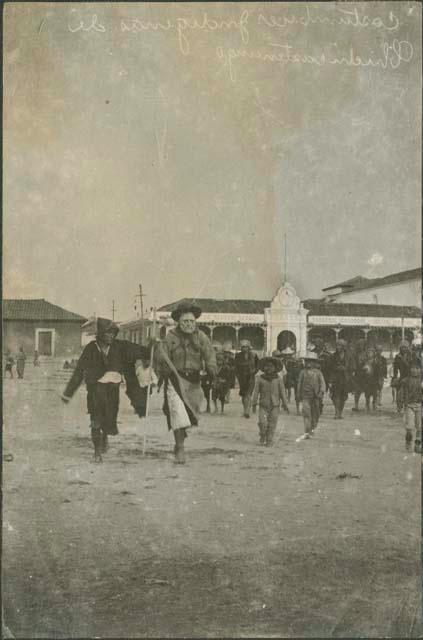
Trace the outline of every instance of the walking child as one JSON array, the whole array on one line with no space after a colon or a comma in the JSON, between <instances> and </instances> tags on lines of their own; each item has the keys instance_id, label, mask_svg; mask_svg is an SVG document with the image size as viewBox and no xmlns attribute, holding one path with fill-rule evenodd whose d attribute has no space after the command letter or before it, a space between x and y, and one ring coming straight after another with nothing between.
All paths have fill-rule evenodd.
<instances>
[{"instance_id":1,"label":"walking child","mask_svg":"<svg viewBox=\"0 0 423 640\"><path fill-rule=\"evenodd\" d=\"M321 371L318 367L319 360L317 354L313 352L309 352L306 356L305 361L305 368L301 371L299 379L297 392L299 398L302 403L302 412L304 423L305 439L310 438L317 426L321 412L321 406L326 387L325 379Z\"/></svg>"},{"instance_id":2,"label":"walking child","mask_svg":"<svg viewBox=\"0 0 423 640\"><path fill-rule=\"evenodd\" d=\"M408 377L404 378L401 384L402 398L405 410L405 426L406 430L405 439L405 446L407 451L411 450L413 439L413 430L414 432L414 449L415 453L421 453L421 431L422 409L422 386L421 369L417 363L413 363Z\"/></svg>"},{"instance_id":3,"label":"walking child","mask_svg":"<svg viewBox=\"0 0 423 640\"><path fill-rule=\"evenodd\" d=\"M269 357L264 357L259 364L259 369L265 373L256 377L255 385L252 399L253 413L256 413L257 403L259 406L258 425L261 445L272 446L275 432L280 411L280 404L289 415L289 412L283 379L278 374L280 364L277 358Z\"/></svg>"}]
</instances>

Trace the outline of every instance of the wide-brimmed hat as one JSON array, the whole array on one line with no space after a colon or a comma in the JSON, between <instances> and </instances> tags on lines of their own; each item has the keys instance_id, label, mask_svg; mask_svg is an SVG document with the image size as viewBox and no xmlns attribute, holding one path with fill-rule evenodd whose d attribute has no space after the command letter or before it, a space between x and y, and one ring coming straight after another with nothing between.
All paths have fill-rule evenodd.
<instances>
[{"instance_id":1,"label":"wide-brimmed hat","mask_svg":"<svg viewBox=\"0 0 423 640\"><path fill-rule=\"evenodd\" d=\"M277 349L272 352L272 357L277 358L281 358L282 356L282 354L280 350Z\"/></svg>"},{"instance_id":2,"label":"wide-brimmed hat","mask_svg":"<svg viewBox=\"0 0 423 640\"><path fill-rule=\"evenodd\" d=\"M262 371L266 364L272 364L278 372L282 369L282 364L280 360L278 358L274 357L266 356L268 357L263 357L259 362L259 367Z\"/></svg>"},{"instance_id":3,"label":"wide-brimmed hat","mask_svg":"<svg viewBox=\"0 0 423 640\"><path fill-rule=\"evenodd\" d=\"M399 344L400 349L402 347L410 348L408 347L410 347L410 343L406 340L401 340Z\"/></svg>"},{"instance_id":4,"label":"wide-brimmed hat","mask_svg":"<svg viewBox=\"0 0 423 640\"><path fill-rule=\"evenodd\" d=\"M240 347L247 347L251 349L252 347L251 342L249 340L245 339L240 341Z\"/></svg>"},{"instance_id":5,"label":"wide-brimmed hat","mask_svg":"<svg viewBox=\"0 0 423 640\"><path fill-rule=\"evenodd\" d=\"M115 336L119 333L119 328L116 323L109 319L98 317L96 320L96 335L103 335L109 332L113 332Z\"/></svg>"},{"instance_id":6,"label":"wide-brimmed hat","mask_svg":"<svg viewBox=\"0 0 423 640\"><path fill-rule=\"evenodd\" d=\"M281 354L284 355L294 355L295 353L295 352L292 348L288 346L289 347L287 347L281 351Z\"/></svg>"},{"instance_id":7,"label":"wide-brimmed hat","mask_svg":"<svg viewBox=\"0 0 423 640\"><path fill-rule=\"evenodd\" d=\"M176 322L178 322L181 316L186 313L192 313L197 320L201 316L202 312L201 308L195 304L189 303L181 303L172 311L171 315L172 319Z\"/></svg>"}]
</instances>

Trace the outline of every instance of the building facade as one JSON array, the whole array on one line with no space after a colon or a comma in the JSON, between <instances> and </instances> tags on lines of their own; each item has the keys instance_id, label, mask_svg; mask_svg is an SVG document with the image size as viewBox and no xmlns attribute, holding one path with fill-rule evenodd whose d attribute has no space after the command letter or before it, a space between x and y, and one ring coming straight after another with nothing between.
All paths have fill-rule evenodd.
<instances>
[{"instance_id":1,"label":"building facade","mask_svg":"<svg viewBox=\"0 0 423 640\"><path fill-rule=\"evenodd\" d=\"M412 306L421 307L421 268L391 274L382 278L370 279L359 276L335 285L322 289L326 300L332 302L341 302L365 304L378 304Z\"/></svg>"},{"instance_id":2,"label":"building facade","mask_svg":"<svg viewBox=\"0 0 423 640\"><path fill-rule=\"evenodd\" d=\"M390 354L397 350L400 339L405 338L411 341L420 337L421 323L421 312L419 307L381 304L329 302L323 299L310 299L301 301L292 285L286 282L278 290L271 301L244 300L185 299L160 307L157 312L157 318L161 327L160 332L161 337L165 336L169 328L174 325L170 313L182 302L190 302L198 304L204 310L199 320L199 327L215 342L221 343L225 349L237 350L242 339L250 340L254 350L261 354L267 353L290 346L302 357L306 354L307 344L317 337L322 337L330 348L334 348L337 339L343 338L353 342L360 338L366 338L368 342L382 344L384 351Z\"/></svg>"},{"instance_id":3,"label":"building facade","mask_svg":"<svg viewBox=\"0 0 423 640\"><path fill-rule=\"evenodd\" d=\"M3 352L10 351L15 354L22 346L26 353L33 353L36 349L40 356L53 357L65 356L70 357L79 355L81 350L81 328L87 318L66 310L43 299L11 299L3 301Z\"/></svg>"}]
</instances>

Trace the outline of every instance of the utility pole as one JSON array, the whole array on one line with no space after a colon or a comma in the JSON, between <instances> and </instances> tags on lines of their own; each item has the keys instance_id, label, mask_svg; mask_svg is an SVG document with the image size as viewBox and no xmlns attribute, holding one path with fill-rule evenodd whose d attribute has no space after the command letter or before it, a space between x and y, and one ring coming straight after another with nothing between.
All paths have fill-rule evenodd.
<instances>
[{"instance_id":1,"label":"utility pole","mask_svg":"<svg viewBox=\"0 0 423 640\"><path fill-rule=\"evenodd\" d=\"M112 303L112 318L113 322L115 318L115 309L116 311L115 304L115 300L113 300Z\"/></svg>"},{"instance_id":2,"label":"utility pole","mask_svg":"<svg viewBox=\"0 0 423 640\"><path fill-rule=\"evenodd\" d=\"M142 320L144 316L143 298L145 295L143 292L142 286L140 283L139 288L139 293L135 295L135 310L137 307L137 298L140 298L140 316Z\"/></svg>"},{"instance_id":3,"label":"utility pole","mask_svg":"<svg viewBox=\"0 0 423 640\"><path fill-rule=\"evenodd\" d=\"M284 284L285 284L287 276L287 235L285 232L284 237Z\"/></svg>"}]
</instances>

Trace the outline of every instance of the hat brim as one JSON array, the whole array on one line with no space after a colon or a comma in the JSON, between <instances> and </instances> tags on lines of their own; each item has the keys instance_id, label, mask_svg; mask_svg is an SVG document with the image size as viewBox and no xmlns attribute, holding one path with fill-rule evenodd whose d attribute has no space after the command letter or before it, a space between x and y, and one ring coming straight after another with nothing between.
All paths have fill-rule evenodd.
<instances>
[{"instance_id":1,"label":"hat brim","mask_svg":"<svg viewBox=\"0 0 423 640\"><path fill-rule=\"evenodd\" d=\"M282 363L277 358L273 357L264 357L266 358L262 358L259 362L259 368L263 371L263 367L267 364L272 364L275 368L278 371L282 370Z\"/></svg>"},{"instance_id":2,"label":"hat brim","mask_svg":"<svg viewBox=\"0 0 423 640\"><path fill-rule=\"evenodd\" d=\"M185 305L179 307L172 311L171 316L174 321L178 322L181 316L186 313L192 313L197 320L201 316L202 312L201 308L195 305Z\"/></svg>"}]
</instances>

